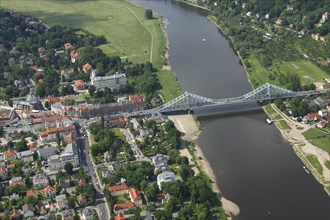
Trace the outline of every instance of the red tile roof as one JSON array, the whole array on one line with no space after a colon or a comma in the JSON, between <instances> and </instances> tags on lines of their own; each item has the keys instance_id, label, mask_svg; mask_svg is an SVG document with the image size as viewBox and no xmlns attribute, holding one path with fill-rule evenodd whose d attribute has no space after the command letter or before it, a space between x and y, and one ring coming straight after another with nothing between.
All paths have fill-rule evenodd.
<instances>
[{"instance_id":1,"label":"red tile roof","mask_svg":"<svg viewBox=\"0 0 330 220\"><path fill-rule=\"evenodd\" d=\"M117 204L114 205L114 209L116 210L127 209L134 208L136 207L134 203L130 202L127 203Z\"/></svg>"},{"instance_id":2,"label":"red tile roof","mask_svg":"<svg viewBox=\"0 0 330 220\"><path fill-rule=\"evenodd\" d=\"M7 174L7 172L6 168L2 167L0 167L0 174L5 175L3 174Z\"/></svg>"},{"instance_id":3,"label":"red tile roof","mask_svg":"<svg viewBox=\"0 0 330 220\"><path fill-rule=\"evenodd\" d=\"M36 197L38 192L37 190L28 190L27 192L27 196Z\"/></svg>"},{"instance_id":4,"label":"red tile roof","mask_svg":"<svg viewBox=\"0 0 330 220\"><path fill-rule=\"evenodd\" d=\"M86 63L86 64L82 66L83 71L86 72L86 70L91 69L93 69L91 65L88 63Z\"/></svg>"},{"instance_id":5,"label":"red tile roof","mask_svg":"<svg viewBox=\"0 0 330 220\"><path fill-rule=\"evenodd\" d=\"M130 194L133 200L133 201L137 201L142 200L141 195L140 197L140 192L136 189L135 188L131 188L129 191Z\"/></svg>"},{"instance_id":6,"label":"red tile roof","mask_svg":"<svg viewBox=\"0 0 330 220\"><path fill-rule=\"evenodd\" d=\"M121 214L119 214L115 216L115 220L125 220L125 216Z\"/></svg>"},{"instance_id":7,"label":"red tile roof","mask_svg":"<svg viewBox=\"0 0 330 220\"><path fill-rule=\"evenodd\" d=\"M16 151L14 150L9 149L5 151L4 154L8 159L8 157L12 157L16 156Z\"/></svg>"},{"instance_id":8,"label":"red tile roof","mask_svg":"<svg viewBox=\"0 0 330 220\"><path fill-rule=\"evenodd\" d=\"M53 192L57 189L56 188L50 185L49 185L43 189L45 190L43 191L48 192Z\"/></svg>"},{"instance_id":9,"label":"red tile roof","mask_svg":"<svg viewBox=\"0 0 330 220\"><path fill-rule=\"evenodd\" d=\"M7 167L9 169L14 169L15 168L15 164L8 164Z\"/></svg>"},{"instance_id":10,"label":"red tile roof","mask_svg":"<svg viewBox=\"0 0 330 220\"><path fill-rule=\"evenodd\" d=\"M84 87L85 86L85 82L82 80L76 80L75 82L75 86L80 87Z\"/></svg>"},{"instance_id":11,"label":"red tile roof","mask_svg":"<svg viewBox=\"0 0 330 220\"><path fill-rule=\"evenodd\" d=\"M121 184L123 185L118 185L109 187L109 192L115 192L124 190L128 190L128 186L125 184Z\"/></svg>"},{"instance_id":12,"label":"red tile roof","mask_svg":"<svg viewBox=\"0 0 330 220\"><path fill-rule=\"evenodd\" d=\"M52 128L51 128L40 133L41 136L44 137L48 136L49 134L53 134L59 132L59 133L74 129L75 127L74 125L70 125L66 127Z\"/></svg>"},{"instance_id":13,"label":"red tile roof","mask_svg":"<svg viewBox=\"0 0 330 220\"><path fill-rule=\"evenodd\" d=\"M133 103L137 103L144 102L144 96L136 94L135 95L131 95L129 96L129 100L133 102Z\"/></svg>"}]
</instances>

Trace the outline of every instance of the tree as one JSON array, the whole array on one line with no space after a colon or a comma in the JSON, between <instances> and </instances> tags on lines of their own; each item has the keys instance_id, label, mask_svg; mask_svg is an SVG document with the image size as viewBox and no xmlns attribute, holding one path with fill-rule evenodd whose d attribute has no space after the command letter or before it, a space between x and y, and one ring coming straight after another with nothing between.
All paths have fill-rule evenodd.
<instances>
[{"instance_id":1,"label":"tree","mask_svg":"<svg viewBox=\"0 0 330 220\"><path fill-rule=\"evenodd\" d=\"M89 94L92 98L96 90L96 87L94 85L90 85L88 88L88 89Z\"/></svg>"},{"instance_id":2,"label":"tree","mask_svg":"<svg viewBox=\"0 0 330 220\"><path fill-rule=\"evenodd\" d=\"M73 173L73 165L71 163L67 162L64 167L65 170L67 174L72 175Z\"/></svg>"},{"instance_id":3,"label":"tree","mask_svg":"<svg viewBox=\"0 0 330 220\"><path fill-rule=\"evenodd\" d=\"M145 12L145 17L148 19L152 19L153 17L153 13L151 9L146 9Z\"/></svg>"},{"instance_id":4,"label":"tree","mask_svg":"<svg viewBox=\"0 0 330 220\"><path fill-rule=\"evenodd\" d=\"M76 205L75 198L76 197L72 196L68 198L68 207L71 209L75 208Z\"/></svg>"},{"instance_id":5,"label":"tree","mask_svg":"<svg viewBox=\"0 0 330 220\"><path fill-rule=\"evenodd\" d=\"M61 140L61 138L59 132L57 132L56 135L57 145L60 146Z\"/></svg>"}]
</instances>

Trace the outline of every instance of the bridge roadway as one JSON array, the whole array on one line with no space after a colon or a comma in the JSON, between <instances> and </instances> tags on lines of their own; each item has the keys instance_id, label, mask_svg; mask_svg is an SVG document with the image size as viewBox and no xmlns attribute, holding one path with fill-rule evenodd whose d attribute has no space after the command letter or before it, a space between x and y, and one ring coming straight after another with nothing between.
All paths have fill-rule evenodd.
<instances>
[{"instance_id":1,"label":"bridge roadway","mask_svg":"<svg viewBox=\"0 0 330 220\"><path fill-rule=\"evenodd\" d=\"M273 100L279 98L288 98L302 96L307 96L321 94L325 93L330 91L329 89L316 90L304 91L293 91L281 88L268 83L250 92L238 97L229 98L221 99L213 99L186 92L171 101L166 103L159 107L155 108L132 112L127 112L111 115L113 117L127 116L128 117L157 114L161 113L179 111L193 110L199 108L214 106L229 105L244 103L249 103L259 101L269 100Z\"/></svg>"}]
</instances>

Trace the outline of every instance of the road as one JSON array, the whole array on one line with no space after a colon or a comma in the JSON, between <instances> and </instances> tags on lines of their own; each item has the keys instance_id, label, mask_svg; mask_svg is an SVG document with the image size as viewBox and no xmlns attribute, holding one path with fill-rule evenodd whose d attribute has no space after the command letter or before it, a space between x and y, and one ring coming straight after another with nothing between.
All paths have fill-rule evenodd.
<instances>
[{"instance_id":1,"label":"road","mask_svg":"<svg viewBox=\"0 0 330 220\"><path fill-rule=\"evenodd\" d=\"M78 138L77 142L78 146L78 152L80 160L80 164L84 167L88 175L90 180L94 186L96 190L96 205L99 217L99 219L103 220L107 220L110 219L110 210L109 210L107 202L103 192L103 188L101 184L101 182L97 174L96 167L94 163L92 161L90 155L90 146L88 138L88 134L85 129L84 126L81 130L82 132L77 134Z\"/></svg>"}]
</instances>

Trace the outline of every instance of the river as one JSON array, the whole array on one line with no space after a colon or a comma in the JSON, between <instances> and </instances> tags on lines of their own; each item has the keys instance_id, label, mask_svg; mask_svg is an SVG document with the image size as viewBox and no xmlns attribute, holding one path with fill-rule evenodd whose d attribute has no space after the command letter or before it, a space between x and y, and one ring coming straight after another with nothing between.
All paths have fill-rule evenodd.
<instances>
[{"instance_id":1,"label":"river","mask_svg":"<svg viewBox=\"0 0 330 220\"><path fill-rule=\"evenodd\" d=\"M260 107L258 110L223 115L203 117L198 118L201 124L201 133L197 141L214 172L216 176L217 183L225 197L234 202L240 207L240 214L234 219L329 219L329 198L323 188L312 176L304 171L302 162L295 154L289 143L283 140L280 133L274 125L268 125L265 120L267 117ZM170 45L169 60L171 66L184 90L200 95L212 98L220 98L235 97L251 91L251 86L235 52L226 38L221 34L213 23L208 20L202 11L184 4L171 1L162 0L144 1L140 0L133 2L156 11L167 19L169 23L167 30Z\"/></svg>"}]
</instances>

